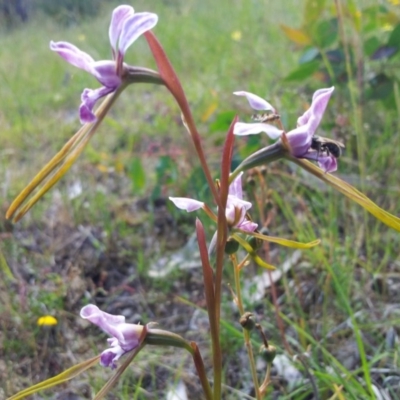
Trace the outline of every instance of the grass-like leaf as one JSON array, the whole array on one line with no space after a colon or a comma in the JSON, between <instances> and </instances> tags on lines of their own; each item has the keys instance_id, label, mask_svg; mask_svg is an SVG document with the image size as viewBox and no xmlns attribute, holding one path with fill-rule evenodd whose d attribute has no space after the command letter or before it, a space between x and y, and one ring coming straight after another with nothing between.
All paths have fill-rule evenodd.
<instances>
[{"instance_id":1,"label":"grass-like leaf","mask_svg":"<svg viewBox=\"0 0 400 400\"><path fill-rule=\"evenodd\" d=\"M97 364L101 356L99 355L95 357L78 364L70 368L56 376L39 383L21 391L14 395L8 398L7 400L15 400L22 399L28 396L43 390L47 389L65 382L79 375L83 372L90 368L94 365Z\"/></svg>"},{"instance_id":2,"label":"grass-like leaf","mask_svg":"<svg viewBox=\"0 0 400 400\"><path fill-rule=\"evenodd\" d=\"M395 216L381 208L361 192L351 185L334 175L326 173L317 166L305 159L300 159L287 155L288 158L318 178L334 188L343 194L351 200L357 203L379 220L391 228L395 229L396 231L400 231L400 217Z\"/></svg>"},{"instance_id":3,"label":"grass-like leaf","mask_svg":"<svg viewBox=\"0 0 400 400\"><path fill-rule=\"evenodd\" d=\"M109 110L118 97L121 92L125 89L126 85L121 85L119 89L114 93L107 96L96 111L97 120L93 123L85 124L78 131L63 147L39 172L26 187L22 191L12 203L9 208L6 214L7 219L14 217L12 221L16 222L22 218L37 202L49 190L65 175L85 148L91 138L94 134ZM23 206L24 203L35 189L39 187L44 182L45 182L36 194ZM46 183L46 179L52 173L53 174Z\"/></svg>"}]
</instances>

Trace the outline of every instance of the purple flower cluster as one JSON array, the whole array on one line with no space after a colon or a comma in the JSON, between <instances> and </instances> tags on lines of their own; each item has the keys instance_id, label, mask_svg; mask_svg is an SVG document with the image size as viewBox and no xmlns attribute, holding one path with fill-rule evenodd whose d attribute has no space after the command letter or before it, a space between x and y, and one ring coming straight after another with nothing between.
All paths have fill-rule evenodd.
<instances>
[{"instance_id":1,"label":"purple flower cluster","mask_svg":"<svg viewBox=\"0 0 400 400\"><path fill-rule=\"evenodd\" d=\"M317 161L321 168L328 172L334 172L337 168L337 160L333 155L328 152L321 152L312 148L312 140L324 114L326 108L334 88L335 87L320 89L315 92L312 99L312 103L309 109L301 116L297 119L297 127L286 134L287 139L290 147L290 151L293 156L299 158L305 158ZM263 122L246 123L238 122L234 128L234 134L239 135L245 135L256 134L264 132L273 139L279 138L283 132L274 126ZM251 107L258 111L270 111L275 112L274 108L266 101L257 95L247 92L241 91L233 94L246 97Z\"/></svg>"},{"instance_id":2,"label":"purple flower cluster","mask_svg":"<svg viewBox=\"0 0 400 400\"><path fill-rule=\"evenodd\" d=\"M124 354L138 347L140 342L140 337L143 330L143 326L135 324L131 324L125 323L125 317L112 315L102 311L96 305L87 305L81 309L80 316L85 319L96 325L109 335L113 337L107 340L110 347L101 353L100 364L106 367L110 366L112 369L116 368L116 361Z\"/></svg>"},{"instance_id":3,"label":"purple flower cluster","mask_svg":"<svg viewBox=\"0 0 400 400\"><path fill-rule=\"evenodd\" d=\"M254 232L257 228L257 224L249 220L246 216L247 212L252 206L250 202L243 200L241 177L243 173L240 173L230 185L228 195L226 207L226 217L229 228L237 228L247 232ZM206 207L204 203L194 199L175 197L170 197L170 200L174 203L177 208L191 212L202 208L205 209Z\"/></svg>"},{"instance_id":4,"label":"purple flower cluster","mask_svg":"<svg viewBox=\"0 0 400 400\"><path fill-rule=\"evenodd\" d=\"M145 12L139 13L135 13L131 6L123 5L116 8L113 12L109 29L109 37L112 50L113 60L106 60L96 61L88 54L82 51L75 46L67 42L50 42L50 48L71 64L88 72L96 78L103 86L97 89L85 89L81 95L80 118L82 123L89 123L95 121L96 117L93 111L95 103L101 98L111 93L116 91L121 84L123 73L123 62L126 51L135 40L141 35L155 26L158 20L157 14Z\"/></svg>"}]
</instances>

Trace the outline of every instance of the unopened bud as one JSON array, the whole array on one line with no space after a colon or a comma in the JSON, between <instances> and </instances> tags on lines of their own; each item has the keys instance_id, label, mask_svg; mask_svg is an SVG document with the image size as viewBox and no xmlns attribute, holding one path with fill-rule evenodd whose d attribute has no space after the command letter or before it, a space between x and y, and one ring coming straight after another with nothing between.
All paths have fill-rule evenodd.
<instances>
[{"instance_id":1,"label":"unopened bud","mask_svg":"<svg viewBox=\"0 0 400 400\"><path fill-rule=\"evenodd\" d=\"M276 355L276 350L275 346L269 345L268 346L262 345L260 348L260 353L265 360L269 363L272 363Z\"/></svg>"},{"instance_id":2,"label":"unopened bud","mask_svg":"<svg viewBox=\"0 0 400 400\"><path fill-rule=\"evenodd\" d=\"M225 253L229 255L233 254L237 252L239 247L239 243L235 240L231 238L229 238L225 245Z\"/></svg>"},{"instance_id":3,"label":"unopened bud","mask_svg":"<svg viewBox=\"0 0 400 400\"><path fill-rule=\"evenodd\" d=\"M260 239L253 236L252 236L247 240L250 245L254 251L256 251L261 248L263 241Z\"/></svg>"},{"instance_id":4,"label":"unopened bud","mask_svg":"<svg viewBox=\"0 0 400 400\"><path fill-rule=\"evenodd\" d=\"M242 327L247 330L249 331L253 330L256 324L253 317L253 314L249 312L245 312L241 317L239 321Z\"/></svg>"}]
</instances>

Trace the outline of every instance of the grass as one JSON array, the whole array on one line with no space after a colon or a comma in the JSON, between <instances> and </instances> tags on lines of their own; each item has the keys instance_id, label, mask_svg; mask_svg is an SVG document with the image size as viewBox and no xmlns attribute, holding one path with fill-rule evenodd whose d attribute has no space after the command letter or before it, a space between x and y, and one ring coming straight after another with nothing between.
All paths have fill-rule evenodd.
<instances>
[{"instance_id":1,"label":"grass","mask_svg":"<svg viewBox=\"0 0 400 400\"><path fill-rule=\"evenodd\" d=\"M131 322L158 321L163 326L200 343L208 363L207 330L202 311L204 304L200 269L181 269L164 278L150 278L147 273L156 259L182 247L193 230L193 220L161 200L170 195L189 195L197 198L204 193L204 179L195 171L197 164L174 101L165 89L137 84L126 91L69 174L16 226L0 218L0 366L1 398L95 354L104 347L104 337L99 337L97 329L89 329L77 316L81 306L93 300L110 312L126 313ZM289 164L279 162L267 167L265 175L258 175L245 188L250 198L259 200L252 215L255 220L269 221L268 228L273 235L306 242L320 237L322 245L303 253L299 261L258 301L245 300L250 312L255 312L270 341L278 347L278 354L308 354L304 363L295 363L297 369L312 375L321 398L372 399L371 384L383 385L389 375L377 371L385 368L398 371L398 351L389 339L399 324L397 287L399 276L398 236L343 197ZM300 23L297 1L267 3L223 0L183 1L155 2L151 8L161 19L155 30L182 81L216 175L224 129L212 126L228 110L246 117L250 110L231 94L234 90L248 90L265 97L280 110L286 128L294 127L297 116L306 108L313 91L282 83L282 78L297 65L297 56L279 29L279 23L297 27ZM20 190L79 127L77 109L82 88L98 86L91 76L66 64L48 49L49 40L67 40L99 59L110 57L107 31L112 2L106 2L97 17L65 28L41 15L5 35L0 49L1 105L0 188L3 194L2 215ZM398 201L399 137L396 133L398 116L375 103L364 106L363 132L366 138L366 193L381 206L398 216L400 212ZM189 359L161 347L145 350L113 392L116 397L145 399L165 393L169 384L183 379L195 399L200 398ZM223 307L224 351L227 389L226 398L240 398L232 389L248 393L249 377L235 311L231 306L231 294L226 290ZM336 89L321 129L334 126L344 140L354 141L352 123L339 127L334 123L338 116L352 119L346 90ZM276 375L270 395L285 399L306 399L313 395L309 382L295 386ZM99 367L68 387L87 398L100 389L108 373ZM339 176L360 188L358 159L350 151L340 161ZM155 67L143 38L128 51L127 63ZM271 244L264 253L278 267L290 258L293 253ZM56 314L60 326L45 332L36 325L36 319L44 314ZM237 151L243 158L253 142L237 139ZM262 271L250 265L244 272L246 282ZM148 2L136 1L135 10L149 10ZM224 281L233 283L233 275L227 267ZM266 137L254 139L255 147L267 143ZM284 333L276 321L276 313L284 323ZM143 184L134 181L141 174ZM255 349L261 343L254 337ZM400 398L393 390L391 398Z\"/></svg>"}]
</instances>

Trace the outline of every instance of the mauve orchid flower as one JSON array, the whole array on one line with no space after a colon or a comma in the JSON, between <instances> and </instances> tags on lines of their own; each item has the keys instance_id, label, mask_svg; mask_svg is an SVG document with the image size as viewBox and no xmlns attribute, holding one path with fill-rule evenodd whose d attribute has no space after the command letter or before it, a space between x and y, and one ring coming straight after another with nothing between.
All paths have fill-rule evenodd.
<instances>
[{"instance_id":1,"label":"mauve orchid flower","mask_svg":"<svg viewBox=\"0 0 400 400\"><path fill-rule=\"evenodd\" d=\"M138 347L140 342L140 337L143 330L143 326L135 324L131 324L125 323L125 317L112 315L102 311L96 305L87 305L81 309L80 316L101 328L105 332L113 338L106 339L111 347L101 353L100 364L105 367L109 366L113 369L116 368L116 361L124 354Z\"/></svg>"},{"instance_id":2,"label":"mauve orchid flower","mask_svg":"<svg viewBox=\"0 0 400 400\"><path fill-rule=\"evenodd\" d=\"M241 179L243 172L230 184L225 212L228 224L228 225L248 232L254 232L259 225L249 220L246 216L247 212L252 206L250 202L243 200L243 196Z\"/></svg>"},{"instance_id":3,"label":"mauve orchid flower","mask_svg":"<svg viewBox=\"0 0 400 400\"><path fill-rule=\"evenodd\" d=\"M301 158L305 158L317 161L321 168L328 172L334 172L337 168L337 161L334 156L325 152L320 152L311 148L312 140L320 123L334 88L335 87L320 89L315 92L312 99L312 103L309 109L301 116L297 119L297 127L286 134L286 137L290 147L290 152L294 157ZM279 138L283 132L274 126L262 122L250 123L245 123L237 122L234 128L234 134L239 135L246 135L264 132L273 139ZM266 101L260 97L248 92L240 91L233 94L246 97L251 107L256 110L270 111L275 112L272 106Z\"/></svg>"},{"instance_id":4,"label":"mauve orchid flower","mask_svg":"<svg viewBox=\"0 0 400 400\"><path fill-rule=\"evenodd\" d=\"M243 200L241 177L243 173L240 173L230 185L228 195L226 209L226 218L229 227L240 229L247 232L254 232L257 228L257 224L249 220L246 216L247 211L253 206L250 202ZM213 215L211 211L204 203L194 199L175 197L168 198L174 203L177 208L190 212L203 208L209 215Z\"/></svg>"},{"instance_id":5,"label":"mauve orchid flower","mask_svg":"<svg viewBox=\"0 0 400 400\"><path fill-rule=\"evenodd\" d=\"M109 31L109 35L112 51L113 60L106 60L96 61L89 55L68 42L50 42L50 49L56 52L69 63L92 74L103 86L97 89L85 89L81 96L80 117L81 123L89 123L95 121L96 117L93 112L93 108L97 100L111 93L116 91L122 82L124 67L123 63L125 52L134 41L141 35L155 26L158 20L158 18L156 14L146 12L134 13L134 9L130 6L126 5L122 5L113 10Z\"/></svg>"}]
</instances>

